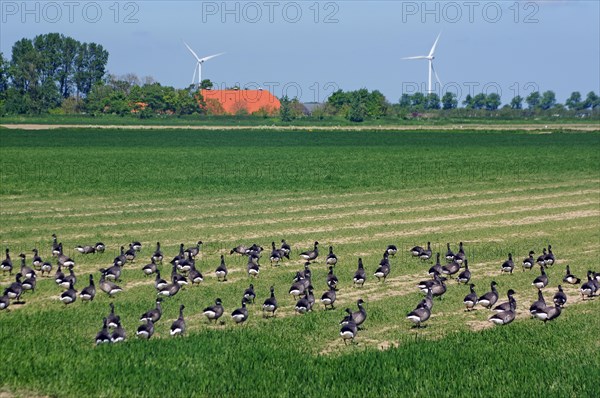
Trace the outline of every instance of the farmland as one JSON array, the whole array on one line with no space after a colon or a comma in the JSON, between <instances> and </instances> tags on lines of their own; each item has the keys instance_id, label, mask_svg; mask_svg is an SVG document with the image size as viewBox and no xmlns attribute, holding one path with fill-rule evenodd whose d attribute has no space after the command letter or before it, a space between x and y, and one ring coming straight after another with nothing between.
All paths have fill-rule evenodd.
<instances>
[{"instance_id":1,"label":"farmland","mask_svg":"<svg viewBox=\"0 0 600 398\"><path fill-rule=\"evenodd\" d=\"M26 293L24 303L0 312L0 390L10 395L91 396L396 396L400 395L467 396L594 396L600 374L599 299L582 301L575 286L564 286L569 299L561 317L546 325L529 317L528 307L538 297L531 283L540 269L522 272L519 265L528 252L551 244L559 261L547 270L550 282L543 292L549 302L569 263L573 273L584 279L587 269L600 270L600 132L547 131L430 132L418 131L232 131L81 129L62 128L54 130L0 130L0 240L18 266L18 254L38 247L43 258L50 258L51 234L56 233L67 254L76 260L77 290L87 285L87 275L110 265L120 246L139 239L144 245L136 262L125 266L120 284L125 291L112 300L128 334L126 343L94 347L93 340L109 310L110 299L101 291L92 303L77 302L65 307L58 298L62 290L49 278L40 278L35 293ZM431 263L410 257L408 248L428 242L443 255L448 241L455 248L463 240L477 293L484 294L495 279L503 302L508 288L516 290L517 320L505 327L494 327L486 320L492 313L482 308L466 313L461 301L470 289L449 280L447 294L435 303L427 327L416 331L405 318L422 297L415 284L427 276ZM163 303L164 313L150 342L135 339L139 316L155 305L154 278L141 274L159 240L168 260L176 254L180 243L190 246L200 238L205 243L196 265L206 277L200 286L188 287ZM335 310L323 311L322 304L306 315L294 315L294 301L288 292L294 273L303 267L297 253L311 248L315 239L321 243L321 260L312 266L316 298L326 290L324 255L331 244L340 260L334 271L341 281ZM260 276L251 281L246 273L246 259L228 253L238 243L257 243L268 249L284 237L293 247L291 259L274 268L263 255ZM339 321L360 297L366 301L368 317L353 346L345 346L339 337ZM235 325L228 315L240 305L241 293L253 282L258 296L245 325ZM387 244L396 244L400 251L391 261L391 273L384 285L372 276ZM187 332L183 338L170 338L168 329L182 302L186 307ZM272 284L281 307L275 319L262 319L260 307ZM219 296L225 306L224 324L209 324L201 312ZM370 277L363 288L354 288L351 281L360 256ZM74 251L76 244L106 243L106 253L84 256ZM227 282L217 282L214 272L223 253L230 272ZM500 265L511 251L518 266L513 274L500 275ZM2 274L0 284L6 287L13 278ZM171 273L167 260L162 267L164 275Z\"/></svg>"}]
</instances>

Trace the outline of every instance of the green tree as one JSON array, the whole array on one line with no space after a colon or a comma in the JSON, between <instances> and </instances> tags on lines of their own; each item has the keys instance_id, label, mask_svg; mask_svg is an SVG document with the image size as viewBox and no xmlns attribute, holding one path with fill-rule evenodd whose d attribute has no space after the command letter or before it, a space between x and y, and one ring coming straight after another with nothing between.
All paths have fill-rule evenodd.
<instances>
[{"instance_id":1,"label":"green tree","mask_svg":"<svg viewBox=\"0 0 600 398\"><path fill-rule=\"evenodd\" d=\"M539 92L538 91L534 91L527 96L525 101L528 104L528 108L531 110L538 109L540 105L541 100L541 96Z\"/></svg>"},{"instance_id":2,"label":"green tree","mask_svg":"<svg viewBox=\"0 0 600 398\"><path fill-rule=\"evenodd\" d=\"M442 102L442 107L444 110L448 110L457 108L458 104L458 102L456 94L452 92L446 92L443 96L441 100Z\"/></svg>"},{"instance_id":3,"label":"green tree","mask_svg":"<svg viewBox=\"0 0 600 398\"><path fill-rule=\"evenodd\" d=\"M473 99L471 95L469 94L467 94L467 95L463 101L462 103L465 108L469 109L473 108Z\"/></svg>"},{"instance_id":4,"label":"green tree","mask_svg":"<svg viewBox=\"0 0 600 398\"><path fill-rule=\"evenodd\" d=\"M105 69L108 59L108 53L102 46L95 43L82 43L76 56L74 62L74 74L73 79L78 95L87 96L91 90L92 86L99 83L105 75Z\"/></svg>"},{"instance_id":5,"label":"green tree","mask_svg":"<svg viewBox=\"0 0 600 398\"><path fill-rule=\"evenodd\" d=\"M480 93L475 95L472 99L471 104L471 108L476 109L482 109L486 107L486 101L487 97L484 93Z\"/></svg>"},{"instance_id":6,"label":"green tree","mask_svg":"<svg viewBox=\"0 0 600 398\"><path fill-rule=\"evenodd\" d=\"M363 122L367 114L367 110L365 104L357 99L351 103L349 112L347 117L349 121L356 122Z\"/></svg>"},{"instance_id":7,"label":"green tree","mask_svg":"<svg viewBox=\"0 0 600 398\"><path fill-rule=\"evenodd\" d=\"M518 95L514 97L513 98L511 101L510 106L512 109L516 109L518 110L522 109L523 98L520 96Z\"/></svg>"},{"instance_id":8,"label":"green tree","mask_svg":"<svg viewBox=\"0 0 600 398\"><path fill-rule=\"evenodd\" d=\"M594 91L590 91L587 95L585 100L584 103L585 108L588 109L588 108L594 110L599 107L600 107L600 98Z\"/></svg>"},{"instance_id":9,"label":"green tree","mask_svg":"<svg viewBox=\"0 0 600 398\"><path fill-rule=\"evenodd\" d=\"M427 100L426 96L422 93L421 92L417 92L411 96L411 109L415 111L421 111L425 108L427 104Z\"/></svg>"},{"instance_id":10,"label":"green tree","mask_svg":"<svg viewBox=\"0 0 600 398\"><path fill-rule=\"evenodd\" d=\"M73 88L74 73L75 67L75 59L80 48L80 43L75 39L68 37L64 37L61 43L60 54L60 67L58 71L58 80L60 92L63 98L67 98L71 95Z\"/></svg>"},{"instance_id":11,"label":"green tree","mask_svg":"<svg viewBox=\"0 0 600 398\"><path fill-rule=\"evenodd\" d=\"M290 122L293 120L293 116L291 106L291 100L286 96L284 96L284 97L280 99L280 118L282 122Z\"/></svg>"},{"instance_id":12,"label":"green tree","mask_svg":"<svg viewBox=\"0 0 600 398\"><path fill-rule=\"evenodd\" d=\"M430 110L435 109L440 109L440 100L439 96L435 93L428 93L426 99L426 103L425 108Z\"/></svg>"},{"instance_id":13,"label":"green tree","mask_svg":"<svg viewBox=\"0 0 600 398\"><path fill-rule=\"evenodd\" d=\"M582 97L580 92L576 91L572 92L568 99L566 100L565 105L571 110L579 110L583 109Z\"/></svg>"},{"instance_id":14,"label":"green tree","mask_svg":"<svg viewBox=\"0 0 600 398\"><path fill-rule=\"evenodd\" d=\"M501 98L499 94L495 93L491 93L486 96L485 101L485 109L491 111L497 110L500 107L501 103Z\"/></svg>"},{"instance_id":15,"label":"green tree","mask_svg":"<svg viewBox=\"0 0 600 398\"><path fill-rule=\"evenodd\" d=\"M0 52L0 100L6 99L6 95L9 85L8 86L9 79L8 72L9 66L8 62L4 57L2 52Z\"/></svg>"},{"instance_id":16,"label":"green tree","mask_svg":"<svg viewBox=\"0 0 600 398\"><path fill-rule=\"evenodd\" d=\"M411 95L406 93L403 93L399 101L399 106L406 109L411 107L412 100L411 99Z\"/></svg>"},{"instance_id":17,"label":"green tree","mask_svg":"<svg viewBox=\"0 0 600 398\"><path fill-rule=\"evenodd\" d=\"M554 92L549 90L543 93L540 100L539 107L543 110L547 110L553 108L556 103L556 97Z\"/></svg>"},{"instance_id":18,"label":"green tree","mask_svg":"<svg viewBox=\"0 0 600 398\"><path fill-rule=\"evenodd\" d=\"M203 79L200 84L200 89L212 89L213 87L213 83L208 79Z\"/></svg>"}]
</instances>

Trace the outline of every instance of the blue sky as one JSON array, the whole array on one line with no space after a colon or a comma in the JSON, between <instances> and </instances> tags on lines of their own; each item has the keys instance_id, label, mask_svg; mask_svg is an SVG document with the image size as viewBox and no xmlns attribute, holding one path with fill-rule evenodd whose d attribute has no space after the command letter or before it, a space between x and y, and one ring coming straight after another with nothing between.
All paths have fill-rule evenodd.
<instances>
[{"instance_id":1,"label":"blue sky","mask_svg":"<svg viewBox=\"0 0 600 398\"><path fill-rule=\"evenodd\" d=\"M21 38L49 32L59 32L82 41L101 43L110 53L108 71L118 75L129 73L153 77L162 84L183 88L191 82L195 61L183 44L184 39L201 56L222 52L227 54L204 63L203 76L224 87L235 85L270 88L275 95L297 96L304 101L322 101L337 88L348 90L361 88L378 89L392 102L397 102L403 92L425 91L427 83L427 61L406 61L402 57L427 54L437 35L441 32L434 65L443 84L442 91L455 91L462 100L468 93L499 92L504 104L517 94L524 96L535 90L554 90L560 103L574 90L600 92L600 1L428 1L249 1L134 1L126 2L104 1L25 2L1 0L0 49L8 59L13 42Z\"/></svg>"}]
</instances>

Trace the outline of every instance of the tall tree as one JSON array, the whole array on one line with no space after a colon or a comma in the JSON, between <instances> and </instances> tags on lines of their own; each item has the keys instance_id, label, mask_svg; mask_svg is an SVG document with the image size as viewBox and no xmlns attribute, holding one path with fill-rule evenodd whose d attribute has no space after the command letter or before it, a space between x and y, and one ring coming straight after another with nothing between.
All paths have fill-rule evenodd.
<instances>
[{"instance_id":1,"label":"tall tree","mask_svg":"<svg viewBox=\"0 0 600 398\"><path fill-rule=\"evenodd\" d=\"M516 109L518 110L522 109L523 98L520 96L518 95L514 97L513 98L511 101L510 106L512 109Z\"/></svg>"},{"instance_id":2,"label":"tall tree","mask_svg":"<svg viewBox=\"0 0 600 398\"><path fill-rule=\"evenodd\" d=\"M439 96L435 93L429 93L426 98L426 109L430 109L431 110L436 109L440 109L440 100Z\"/></svg>"},{"instance_id":3,"label":"tall tree","mask_svg":"<svg viewBox=\"0 0 600 398\"><path fill-rule=\"evenodd\" d=\"M4 57L2 52L0 52L0 100L5 99L7 91L9 86L8 85L9 78L8 77L8 70L9 66L8 62Z\"/></svg>"},{"instance_id":4,"label":"tall tree","mask_svg":"<svg viewBox=\"0 0 600 398\"><path fill-rule=\"evenodd\" d=\"M65 98L69 97L73 90L73 85L75 65L75 60L81 45L79 42L72 38L68 37L64 37L61 44L60 53L61 54L60 61L60 66L58 74L58 79L61 95Z\"/></svg>"},{"instance_id":5,"label":"tall tree","mask_svg":"<svg viewBox=\"0 0 600 398\"><path fill-rule=\"evenodd\" d=\"M399 106L402 108L410 108L411 104L411 95L406 93L403 93L399 101Z\"/></svg>"},{"instance_id":6,"label":"tall tree","mask_svg":"<svg viewBox=\"0 0 600 398\"><path fill-rule=\"evenodd\" d=\"M541 97L539 105L541 109L546 110L547 110L555 106L556 102L556 97L554 92L550 90L548 90L543 93Z\"/></svg>"},{"instance_id":7,"label":"tall tree","mask_svg":"<svg viewBox=\"0 0 600 398\"><path fill-rule=\"evenodd\" d=\"M102 46L95 43L81 43L78 52L74 62L74 83L79 95L87 96L93 85L99 83L105 75L105 67L108 60L108 53Z\"/></svg>"},{"instance_id":8,"label":"tall tree","mask_svg":"<svg viewBox=\"0 0 600 398\"><path fill-rule=\"evenodd\" d=\"M485 107L486 109L491 111L496 110L500 107L501 103L501 98L499 94L495 93L491 93L486 96L485 103Z\"/></svg>"},{"instance_id":9,"label":"tall tree","mask_svg":"<svg viewBox=\"0 0 600 398\"><path fill-rule=\"evenodd\" d=\"M571 110L578 110L583 109L583 105L582 100L581 93L577 91L574 92L573 91L567 100L566 99L565 105Z\"/></svg>"},{"instance_id":10,"label":"tall tree","mask_svg":"<svg viewBox=\"0 0 600 398\"><path fill-rule=\"evenodd\" d=\"M534 109L538 109L540 105L541 97L540 93L538 91L534 91L527 96L525 101L528 105L528 108L532 110Z\"/></svg>"},{"instance_id":11,"label":"tall tree","mask_svg":"<svg viewBox=\"0 0 600 398\"><path fill-rule=\"evenodd\" d=\"M585 100L584 103L585 108L588 108L594 110L599 107L600 107L600 98L594 91L590 91L587 95Z\"/></svg>"},{"instance_id":12,"label":"tall tree","mask_svg":"<svg viewBox=\"0 0 600 398\"><path fill-rule=\"evenodd\" d=\"M446 92L443 96L441 102L442 100L442 107L444 110L455 109L458 105L458 101L455 93L451 92Z\"/></svg>"}]
</instances>

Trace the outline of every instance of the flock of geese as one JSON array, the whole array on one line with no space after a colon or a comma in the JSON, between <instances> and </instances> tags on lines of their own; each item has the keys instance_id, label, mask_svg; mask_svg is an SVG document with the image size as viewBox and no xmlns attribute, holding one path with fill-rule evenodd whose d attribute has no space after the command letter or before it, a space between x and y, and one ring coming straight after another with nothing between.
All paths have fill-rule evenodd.
<instances>
[{"instance_id":1,"label":"flock of geese","mask_svg":"<svg viewBox=\"0 0 600 398\"><path fill-rule=\"evenodd\" d=\"M436 253L436 263L427 271L431 278L419 282L417 286L425 296L406 317L418 329L430 318L435 298L441 298L447 291L446 281L451 277L460 283L469 284L470 292L463 300L466 312L478 305L493 311L488 321L498 325L507 325L515 319L517 304L514 290L508 289L507 301L497 305L499 294L496 281L491 282L489 291L480 296L476 293L463 245L460 241L457 253L452 251L448 242L443 266L440 260L440 253ZM154 333L154 326L162 318L162 303L164 299L175 296L184 286L200 284L205 278L196 267L196 258L201 253L202 240L187 248L181 243L178 253L168 262L172 267L170 278L163 280L159 267L165 258L158 241L148 264L140 269L145 276L155 275L156 306L140 316L140 324L135 333L139 338L150 339ZM534 250L520 263L523 270L540 266L540 274L531 282L538 290L538 299L529 308L530 314L546 323L559 317L568 298L559 284L551 304L547 304L542 291L550 284L545 270L557 261L549 245L536 260ZM93 274L89 274L89 284L79 292L75 288L77 277L74 272L75 261L63 253L63 245L52 234L52 253L56 263L54 282L63 289L59 299L66 306L75 302L78 298L82 301L93 301L97 292ZM23 294L36 291L37 271L48 278L53 269L52 262L43 260L34 248L31 266L27 266L25 253L19 253L20 267L14 282L5 288L0 300L0 310L6 310L11 304L22 303ZM288 292L296 301L294 311L301 314L312 311L316 301L312 279L311 264L319 259L319 242L315 241L312 249L298 254L305 263L303 269L296 272ZM120 281L123 267L137 258L142 248L141 242L131 242L127 251L123 245L110 267L100 269L99 290L112 298L124 290L116 283ZM367 316L364 299L357 299L357 310L345 309L346 315L340 322L340 336L346 344L353 343ZM114 304L110 302L110 312L102 321L102 327L95 337L95 344L116 343L125 340L126 334L119 316L115 314ZM319 298L325 310L335 309L339 281L334 272L338 259L331 245L324 261L329 271L326 277L327 290ZM261 246L254 244L250 246L240 245L230 250L230 255L236 254L247 257L247 275L252 278L258 277L261 268L260 261L265 251ZM588 271L587 281L581 284L581 279L573 275L567 265L563 283L581 285L579 291L583 298L593 298L600 290L600 273ZM249 315L247 305L255 303L256 295L252 282L242 295L240 307L231 312L231 318L237 325L246 322ZM373 275L383 284L391 271L390 257L394 257L398 251L396 245L388 245ZM269 260L272 267L291 257L292 247L283 239L279 248L272 241ZM269 295L262 304L263 318L274 317L279 306L274 289L271 285ZM223 301L216 297L214 304L204 309L202 314L211 322L218 322L224 313ZM170 327L170 336L180 336L185 333L186 325L184 315L185 305L179 306L179 316ZM368 277L361 258L358 258L358 265L353 277L353 285L360 288L364 285ZM409 250L412 256L428 262L432 257L431 242L426 247L416 246ZM94 245L76 246L76 251L85 255L105 251L106 247L101 241ZM222 254L220 262L214 273L218 281L227 281L228 270ZM0 269L4 273L12 274L14 266L7 247ZM511 253L500 267L500 272L512 274L516 266Z\"/></svg>"}]
</instances>

